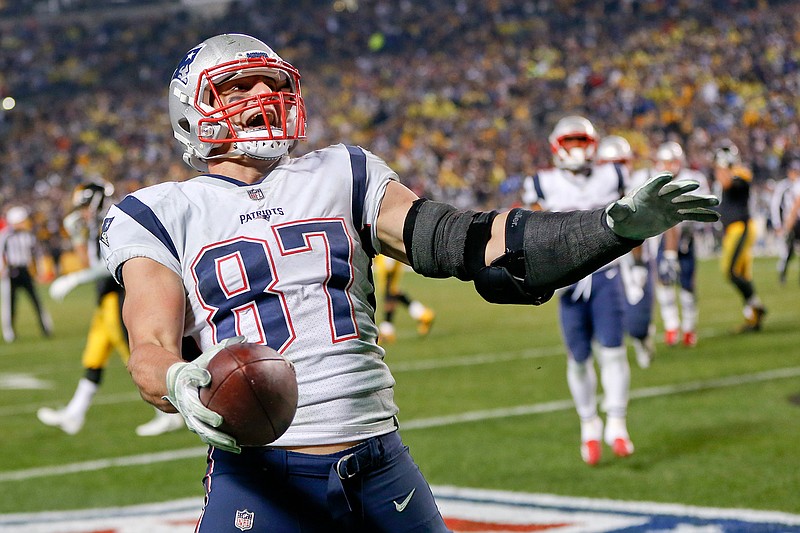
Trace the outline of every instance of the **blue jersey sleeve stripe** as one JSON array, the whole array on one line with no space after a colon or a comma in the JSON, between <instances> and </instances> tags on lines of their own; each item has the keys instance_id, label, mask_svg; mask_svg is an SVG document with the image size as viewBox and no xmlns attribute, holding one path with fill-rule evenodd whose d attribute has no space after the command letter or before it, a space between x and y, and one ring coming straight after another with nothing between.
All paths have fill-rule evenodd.
<instances>
[{"instance_id":1,"label":"blue jersey sleeve stripe","mask_svg":"<svg viewBox=\"0 0 800 533\"><path fill-rule=\"evenodd\" d=\"M176 247L166 229L153 211L149 207L133 196L127 196L116 206L121 210L141 225L162 242L162 243L178 261L179 257Z\"/></svg>"},{"instance_id":2,"label":"blue jersey sleeve stripe","mask_svg":"<svg viewBox=\"0 0 800 533\"><path fill-rule=\"evenodd\" d=\"M366 156L362 150L358 147L348 145L347 147L350 157L353 179L352 214L353 222L357 229L360 230L364 227L363 218L364 208L365 204L367 171L366 170Z\"/></svg>"},{"instance_id":3,"label":"blue jersey sleeve stripe","mask_svg":"<svg viewBox=\"0 0 800 533\"><path fill-rule=\"evenodd\" d=\"M544 200L545 196L541 186L540 179L538 173L533 176L533 184L539 200Z\"/></svg>"}]
</instances>

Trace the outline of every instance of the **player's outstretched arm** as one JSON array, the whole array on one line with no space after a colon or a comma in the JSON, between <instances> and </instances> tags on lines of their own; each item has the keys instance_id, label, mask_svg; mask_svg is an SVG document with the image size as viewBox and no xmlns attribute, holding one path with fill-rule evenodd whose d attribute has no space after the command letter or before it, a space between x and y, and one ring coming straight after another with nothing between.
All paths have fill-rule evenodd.
<instances>
[{"instance_id":1,"label":"player's outstretched arm","mask_svg":"<svg viewBox=\"0 0 800 533\"><path fill-rule=\"evenodd\" d=\"M716 221L719 215L711 208L719 203L715 196L690 194L700 185L695 182L671 182L672 176L664 173L608 207L595 210L551 213L514 209L506 213L465 211L446 204L419 199L400 184L389 183L378 220L378 236L385 245L384 253L405 261L418 272L429 277L456 277L462 280L473 280L478 291L486 300L495 303L538 304L548 300L556 289L573 283L641 244L643 239L656 235L683 220Z\"/></svg>"}]
</instances>

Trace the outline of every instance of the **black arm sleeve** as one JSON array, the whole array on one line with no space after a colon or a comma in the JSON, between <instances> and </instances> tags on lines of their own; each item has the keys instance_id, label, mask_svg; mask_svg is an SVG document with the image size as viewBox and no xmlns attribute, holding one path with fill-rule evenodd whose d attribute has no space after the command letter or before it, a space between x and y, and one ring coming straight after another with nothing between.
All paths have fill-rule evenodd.
<instances>
[{"instance_id":1,"label":"black arm sleeve","mask_svg":"<svg viewBox=\"0 0 800 533\"><path fill-rule=\"evenodd\" d=\"M525 266L524 277L526 286L536 287L552 290L569 285L581 279L641 244L644 241L627 239L619 236L608 227L605 215L605 208L589 211L559 212L533 212L524 229L524 247ZM523 272L511 273L516 276Z\"/></svg>"},{"instance_id":2,"label":"black arm sleeve","mask_svg":"<svg viewBox=\"0 0 800 533\"><path fill-rule=\"evenodd\" d=\"M538 305L550 299L556 289L575 283L643 242L623 238L615 234L606 223L604 210L561 212L537 212L515 209L510 212L506 224L506 253L480 272L475 278L476 289L484 299L493 303Z\"/></svg>"}]
</instances>

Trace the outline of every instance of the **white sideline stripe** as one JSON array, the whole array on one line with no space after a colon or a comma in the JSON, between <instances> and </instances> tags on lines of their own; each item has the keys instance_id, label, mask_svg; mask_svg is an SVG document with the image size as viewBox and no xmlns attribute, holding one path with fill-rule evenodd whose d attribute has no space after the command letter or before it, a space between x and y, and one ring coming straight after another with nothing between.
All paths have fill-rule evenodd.
<instances>
[{"instance_id":1,"label":"white sideline stripe","mask_svg":"<svg viewBox=\"0 0 800 533\"><path fill-rule=\"evenodd\" d=\"M205 456L207 451L205 446L185 449L60 465L4 472L0 472L0 482L14 481L92 471L123 466L147 465L157 463ZM467 412L456 415L409 420L401 424L402 431L445 426L482 420L504 418L561 411L574 408L572 400L560 400L549 402L505 408ZM751 374L699 381L673 385L652 387L632 390L630 394L630 398L644 398L665 396L697 391L730 387L796 377L800 376L800 367L790 367Z\"/></svg>"},{"instance_id":2,"label":"white sideline stripe","mask_svg":"<svg viewBox=\"0 0 800 533\"><path fill-rule=\"evenodd\" d=\"M501 363L519 360L525 360L565 355L565 349L563 345L530 349L512 350L502 352L482 353L459 357L425 359L417 361L394 362L388 361L392 373L410 372L463 367ZM122 403L141 402L141 397L136 393L131 393L121 393L97 396L93 403L97 405L112 405ZM11 416L34 413L42 405L42 403L6 406L0 407L0 416ZM703 339L729 334L721 329L709 329L699 332Z\"/></svg>"},{"instance_id":3,"label":"white sideline stripe","mask_svg":"<svg viewBox=\"0 0 800 533\"><path fill-rule=\"evenodd\" d=\"M536 404L486 410L474 411L454 415L411 420L401 424L402 430L429 428L483 420L545 413L571 409L575 407L571 399ZM729 387L800 376L800 367L793 367L766 371L748 375L735 376L678 384L635 389L630 392L630 398L645 398L671 395L688 392Z\"/></svg>"},{"instance_id":4,"label":"white sideline stripe","mask_svg":"<svg viewBox=\"0 0 800 533\"><path fill-rule=\"evenodd\" d=\"M105 459L48 467L44 467L13 471L0 473L0 481L18 481L44 477L100 470L114 467L144 465L205 456L207 452L207 447L196 447L186 449L122 457L118 458Z\"/></svg>"},{"instance_id":5,"label":"white sideline stripe","mask_svg":"<svg viewBox=\"0 0 800 533\"><path fill-rule=\"evenodd\" d=\"M562 355L566 353L563 346L550 347L478 354L467 356L429 359L394 363L388 362L393 373L417 371L489 364L519 360L524 360Z\"/></svg>"}]
</instances>

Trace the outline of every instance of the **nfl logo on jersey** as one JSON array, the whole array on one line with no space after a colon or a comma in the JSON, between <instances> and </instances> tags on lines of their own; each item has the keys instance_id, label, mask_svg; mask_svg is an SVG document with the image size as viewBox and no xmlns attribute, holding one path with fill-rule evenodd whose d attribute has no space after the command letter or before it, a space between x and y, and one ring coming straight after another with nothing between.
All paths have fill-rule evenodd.
<instances>
[{"instance_id":1,"label":"nfl logo on jersey","mask_svg":"<svg viewBox=\"0 0 800 533\"><path fill-rule=\"evenodd\" d=\"M248 190L249 199L256 201L263 200L264 198L264 194L262 190L260 189L252 189Z\"/></svg>"},{"instance_id":2,"label":"nfl logo on jersey","mask_svg":"<svg viewBox=\"0 0 800 533\"><path fill-rule=\"evenodd\" d=\"M234 522L235 527L242 531L246 531L252 529L253 525L254 517L254 512L248 512L246 508L245 510L236 510L235 524Z\"/></svg>"}]
</instances>

